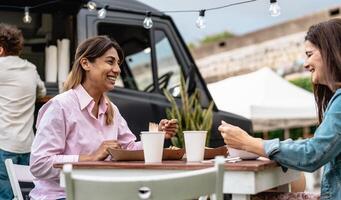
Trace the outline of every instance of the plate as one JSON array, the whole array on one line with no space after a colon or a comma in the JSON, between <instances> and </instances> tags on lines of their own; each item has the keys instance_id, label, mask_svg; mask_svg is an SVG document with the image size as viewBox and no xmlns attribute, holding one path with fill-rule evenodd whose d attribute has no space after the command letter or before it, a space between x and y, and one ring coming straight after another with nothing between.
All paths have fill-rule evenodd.
<instances>
[{"instance_id":1,"label":"plate","mask_svg":"<svg viewBox=\"0 0 341 200\"><path fill-rule=\"evenodd\" d=\"M144 157L143 150L133 150L113 149L108 149L109 153L111 156L111 160L114 161L144 161ZM179 149L175 150L171 149L164 149L163 152L163 156L162 160L178 160L182 159L183 155L184 155L185 151L184 149Z\"/></svg>"},{"instance_id":2,"label":"plate","mask_svg":"<svg viewBox=\"0 0 341 200\"><path fill-rule=\"evenodd\" d=\"M249 152L242 150L237 149L228 147L229 156L232 157L240 157L240 158L245 160L250 159L256 159L260 156L259 155Z\"/></svg>"},{"instance_id":3,"label":"plate","mask_svg":"<svg viewBox=\"0 0 341 200\"><path fill-rule=\"evenodd\" d=\"M215 158L215 156L221 155L225 157L226 157L228 153L227 154L227 150L226 146L220 146L222 147L212 148L207 148L206 146L204 153L204 160L211 159Z\"/></svg>"}]
</instances>

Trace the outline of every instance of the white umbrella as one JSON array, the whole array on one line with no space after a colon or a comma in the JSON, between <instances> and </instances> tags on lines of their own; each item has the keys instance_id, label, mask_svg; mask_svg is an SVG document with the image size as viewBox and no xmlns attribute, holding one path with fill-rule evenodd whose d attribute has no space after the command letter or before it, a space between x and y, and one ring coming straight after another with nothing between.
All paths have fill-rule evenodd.
<instances>
[{"instance_id":1,"label":"white umbrella","mask_svg":"<svg viewBox=\"0 0 341 200\"><path fill-rule=\"evenodd\" d=\"M292 84L279 76L270 69L268 68L263 68L255 72L243 75L233 77L214 83L208 85L208 88L218 108L225 111L241 115L252 120L254 125L254 130L269 130L279 128L298 127L306 126L316 124L317 117L315 103L313 94Z\"/></svg>"}]
</instances>

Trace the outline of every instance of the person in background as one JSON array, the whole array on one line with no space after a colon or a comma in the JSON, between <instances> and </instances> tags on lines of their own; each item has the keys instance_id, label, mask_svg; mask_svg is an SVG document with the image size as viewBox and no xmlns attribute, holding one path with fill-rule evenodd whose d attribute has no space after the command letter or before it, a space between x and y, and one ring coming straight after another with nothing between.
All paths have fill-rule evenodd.
<instances>
[{"instance_id":1,"label":"person in background","mask_svg":"<svg viewBox=\"0 0 341 200\"><path fill-rule=\"evenodd\" d=\"M46 90L44 84L41 80L36 70L36 66L28 61L20 58L20 53L23 48L23 36L20 30L13 26L1 23L0 26L0 200L9 200L13 199L13 195L10 183L8 177L4 161L9 158L16 164L29 165L30 150L34 136L33 127L36 96L41 97L45 96Z\"/></svg>"},{"instance_id":2,"label":"person in background","mask_svg":"<svg viewBox=\"0 0 341 200\"><path fill-rule=\"evenodd\" d=\"M36 177L35 183L35 187L30 194L31 198L36 199L64 199L66 195L63 188L59 187L59 176L60 170L54 169L53 164L58 163L92 161L99 161L108 159L108 148L136 150L142 149L142 142L136 142L136 137L129 129L127 123L120 113L117 107L107 97L106 93L114 88L115 83L120 73L120 66L124 58L122 50L116 41L112 40L105 36L96 36L86 40L79 45L76 51L74 64L70 73L64 85L64 92L54 97L40 109L37 120L37 134L33 143L30 164L31 173ZM177 120L173 119L172 120L162 119L159 124L159 130L166 132L166 139L174 136L178 128Z\"/></svg>"},{"instance_id":3,"label":"person in background","mask_svg":"<svg viewBox=\"0 0 341 200\"><path fill-rule=\"evenodd\" d=\"M276 161L281 165L285 167L303 171L312 172L324 165L324 172L321 185L321 200L341 200L341 95L341 19L335 18L328 21L317 24L310 27L305 38L305 49L307 57L305 64L305 68L311 72L311 79L313 84L315 100L317 105L319 121L319 125L313 138L295 141L290 140L282 141L278 139L268 140L263 140L259 138L254 138L238 127L224 123L218 128L222 135L226 144L231 147L248 151L264 156Z\"/></svg>"}]
</instances>

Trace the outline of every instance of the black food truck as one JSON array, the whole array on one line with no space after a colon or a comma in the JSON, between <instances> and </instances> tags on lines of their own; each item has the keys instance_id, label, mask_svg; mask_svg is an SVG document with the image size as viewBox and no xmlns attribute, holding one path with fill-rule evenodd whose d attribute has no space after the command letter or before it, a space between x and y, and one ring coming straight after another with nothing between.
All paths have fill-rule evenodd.
<instances>
[{"instance_id":1,"label":"black food truck","mask_svg":"<svg viewBox=\"0 0 341 200\"><path fill-rule=\"evenodd\" d=\"M96 0L98 10L105 7L107 15L99 17L97 11L88 10L87 1L65 0L48 1L40 0L18 0L12 1L0 0L0 22L17 25L23 32L25 40L22 56L35 64L42 79L46 81L45 67L45 50L48 45L55 45L58 39L69 39L70 61L72 65L73 56L78 43L89 37L97 35L107 35L116 39L123 49L125 54L125 59L121 67L121 75L113 91L107 94L118 107L122 115L127 121L132 132L138 135L141 130L146 130L149 122L157 122L161 119L166 117L165 109L171 106L163 93L163 89L167 89L181 105L181 100L176 89L179 87L181 74L187 79L188 94L193 93L196 87L200 91L202 107L207 107L213 100L201 75L184 41L170 16L135 0ZM240 127L252 134L252 124L250 120L237 115L219 110L214 105L212 132L210 146L215 147L225 144L217 129L222 119ZM46 82L48 95L53 96L59 94L58 83ZM143 23L146 16L149 11L154 25L149 29L144 28ZM29 8L29 16L32 20L23 20L25 7ZM35 107L39 109L40 104Z\"/></svg>"}]
</instances>

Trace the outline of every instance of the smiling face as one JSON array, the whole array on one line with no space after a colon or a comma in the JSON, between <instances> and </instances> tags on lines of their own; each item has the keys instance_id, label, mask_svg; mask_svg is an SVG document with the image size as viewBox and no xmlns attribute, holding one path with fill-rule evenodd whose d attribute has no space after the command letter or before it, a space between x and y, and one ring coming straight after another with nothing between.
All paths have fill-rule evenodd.
<instances>
[{"instance_id":1,"label":"smiling face","mask_svg":"<svg viewBox=\"0 0 341 200\"><path fill-rule=\"evenodd\" d=\"M87 86L93 91L97 91L99 93L103 93L113 89L115 84L115 82L119 75L121 71L119 66L120 60L117 52L115 48L111 48L105 52L102 56L97 58L91 63L85 58L81 60L81 64L83 68L86 72L86 77L84 83Z\"/></svg>"},{"instance_id":2,"label":"smiling face","mask_svg":"<svg viewBox=\"0 0 341 200\"><path fill-rule=\"evenodd\" d=\"M304 64L304 67L312 73L311 78L313 84L316 84L327 85L326 72L326 67L323 63L323 61L320 50L313 44L309 41L306 41L305 44L305 51L307 56L306 60Z\"/></svg>"}]
</instances>

